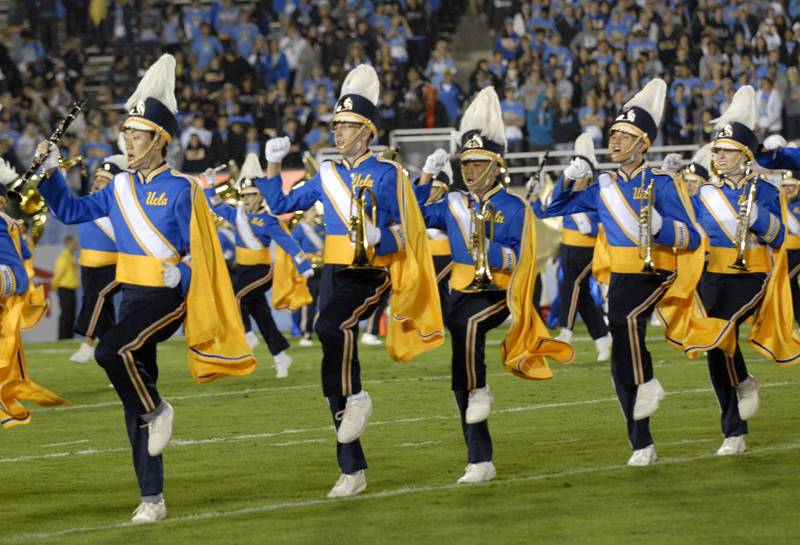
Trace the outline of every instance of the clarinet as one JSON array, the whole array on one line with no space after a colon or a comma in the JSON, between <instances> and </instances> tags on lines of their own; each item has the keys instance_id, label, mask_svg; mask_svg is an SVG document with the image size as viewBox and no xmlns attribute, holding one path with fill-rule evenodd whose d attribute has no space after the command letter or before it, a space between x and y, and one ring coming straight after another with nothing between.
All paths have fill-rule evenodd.
<instances>
[{"instance_id":1,"label":"clarinet","mask_svg":"<svg viewBox=\"0 0 800 545\"><path fill-rule=\"evenodd\" d=\"M10 200L17 204L21 202L26 187L31 181L49 154L47 153L37 156L28 169L8 190L8 196ZM86 99L82 99L73 103L66 118L61 121L59 125L48 140L48 143L56 144L66 132L82 110L86 102Z\"/></svg>"}]
</instances>

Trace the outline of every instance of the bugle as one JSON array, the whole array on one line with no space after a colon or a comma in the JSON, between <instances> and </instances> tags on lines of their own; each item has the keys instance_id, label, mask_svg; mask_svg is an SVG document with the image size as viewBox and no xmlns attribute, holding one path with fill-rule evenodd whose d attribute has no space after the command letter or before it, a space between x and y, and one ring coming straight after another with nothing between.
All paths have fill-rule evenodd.
<instances>
[{"instance_id":1,"label":"bugle","mask_svg":"<svg viewBox=\"0 0 800 545\"><path fill-rule=\"evenodd\" d=\"M746 248L747 236L749 232L750 216L755 201L756 185L758 178L757 176L751 180L747 197L740 205L736 226L734 241L737 251L737 257L734 263L728 266L730 268L743 271L750 271L746 264L745 252ZM750 176L752 163L748 161L746 167L744 180Z\"/></svg>"},{"instance_id":2,"label":"bugle","mask_svg":"<svg viewBox=\"0 0 800 545\"><path fill-rule=\"evenodd\" d=\"M471 238L471 249L475 257L475 275L470 285L459 291L468 292L496 291L500 289L494 283L488 261L488 249L486 233L486 223L489 222L490 240L494 240L494 219L495 211L491 202L487 200L480 205L477 212L473 209L472 214L473 225L474 229Z\"/></svg>"},{"instance_id":3,"label":"bugle","mask_svg":"<svg viewBox=\"0 0 800 545\"><path fill-rule=\"evenodd\" d=\"M369 244L366 234L366 223L367 219L366 212L366 197L370 197L372 204L371 222L377 227L377 207L375 195L369 187L361 187L355 199L355 214L351 215L350 222L350 237L354 239L355 249L354 258L352 264L338 271L337 274L346 275L356 273L360 276L379 278L388 274L385 268L373 266L371 263L375 255L375 248Z\"/></svg>"},{"instance_id":4,"label":"bugle","mask_svg":"<svg viewBox=\"0 0 800 545\"><path fill-rule=\"evenodd\" d=\"M18 181L8 188L8 197L12 202L21 203L26 186L30 183L34 176L41 167L48 154L47 152L36 157L26 172L22 175ZM72 105L66 118L62 120L54 132L48 140L48 144L56 144L66 132L78 116L86 103L86 99L81 99Z\"/></svg>"},{"instance_id":5,"label":"bugle","mask_svg":"<svg viewBox=\"0 0 800 545\"><path fill-rule=\"evenodd\" d=\"M657 274L652 259L652 253L654 242L652 227L652 212L654 204L654 178L651 178L642 196L642 200L645 204L640 208L639 237L638 241L639 247L639 256L644 262L644 266L640 274Z\"/></svg>"}]
</instances>

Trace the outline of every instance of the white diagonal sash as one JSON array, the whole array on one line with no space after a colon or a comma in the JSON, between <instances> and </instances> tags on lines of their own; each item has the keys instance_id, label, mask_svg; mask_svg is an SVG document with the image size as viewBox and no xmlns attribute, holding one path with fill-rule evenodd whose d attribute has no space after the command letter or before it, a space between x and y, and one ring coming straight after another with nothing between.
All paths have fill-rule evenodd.
<instances>
[{"instance_id":1,"label":"white diagonal sash","mask_svg":"<svg viewBox=\"0 0 800 545\"><path fill-rule=\"evenodd\" d=\"M616 219L619 226L633 241L639 241L639 218L630 208L625 198L614 183L610 175L603 173L598 177L598 183L600 183L600 191L610 211Z\"/></svg>"},{"instance_id":2,"label":"white diagonal sash","mask_svg":"<svg viewBox=\"0 0 800 545\"><path fill-rule=\"evenodd\" d=\"M712 185L704 185L701 189L701 195L712 213L717 220L720 226L732 240L735 238L737 220L737 216L733 211L727 199L720 190Z\"/></svg>"},{"instance_id":3,"label":"white diagonal sash","mask_svg":"<svg viewBox=\"0 0 800 545\"><path fill-rule=\"evenodd\" d=\"M305 235L314 246L319 250L323 249L323 240L314 229L312 226L304 222L300 222L300 226L302 229Z\"/></svg>"},{"instance_id":4,"label":"white diagonal sash","mask_svg":"<svg viewBox=\"0 0 800 545\"><path fill-rule=\"evenodd\" d=\"M320 168L320 175L323 187L329 196L336 211L344 224L349 226L349 219L351 214L352 194L348 185L350 180L340 180L334 169L332 162L324 162Z\"/></svg>"},{"instance_id":5,"label":"white diagonal sash","mask_svg":"<svg viewBox=\"0 0 800 545\"><path fill-rule=\"evenodd\" d=\"M259 250L264 248L264 246L258 238L253 233L250 226L249 219L250 219L241 206L237 208L236 223L239 234L246 248L254 250Z\"/></svg>"},{"instance_id":6,"label":"white diagonal sash","mask_svg":"<svg viewBox=\"0 0 800 545\"><path fill-rule=\"evenodd\" d=\"M468 204L468 200L460 193L450 193L448 197L449 204L452 211L461 228L462 233L464 236L464 240L468 248L469 248L474 225L472 221L472 214Z\"/></svg>"},{"instance_id":7,"label":"white diagonal sash","mask_svg":"<svg viewBox=\"0 0 800 545\"><path fill-rule=\"evenodd\" d=\"M571 214L571 216L577 225L581 225L583 224L587 225L591 225L591 222L588 217L587 213L577 213L575 214Z\"/></svg>"},{"instance_id":8,"label":"white diagonal sash","mask_svg":"<svg viewBox=\"0 0 800 545\"><path fill-rule=\"evenodd\" d=\"M94 220L97 226L102 230L116 243L114 229L110 219L108 216L95 220Z\"/></svg>"},{"instance_id":9,"label":"white diagonal sash","mask_svg":"<svg viewBox=\"0 0 800 545\"><path fill-rule=\"evenodd\" d=\"M800 235L800 223L797 219L793 212L790 209L787 213L787 219L786 223L790 233L794 235Z\"/></svg>"},{"instance_id":10,"label":"white diagonal sash","mask_svg":"<svg viewBox=\"0 0 800 545\"><path fill-rule=\"evenodd\" d=\"M145 216L139 206L132 187L131 174L115 177L115 189L121 208L121 212L125 217L136 239L140 242L143 250L153 257L162 258L174 258L179 257L176 253L164 240Z\"/></svg>"}]
</instances>

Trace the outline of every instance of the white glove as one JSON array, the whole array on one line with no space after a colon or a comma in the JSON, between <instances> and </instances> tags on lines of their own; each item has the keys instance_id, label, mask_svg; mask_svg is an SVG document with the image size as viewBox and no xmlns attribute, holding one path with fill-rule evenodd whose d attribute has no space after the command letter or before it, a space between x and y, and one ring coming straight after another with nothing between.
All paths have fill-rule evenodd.
<instances>
[{"instance_id":1,"label":"white glove","mask_svg":"<svg viewBox=\"0 0 800 545\"><path fill-rule=\"evenodd\" d=\"M531 195L531 200L537 200L539 196L540 190L540 181L535 176L531 176L526 185L526 189L528 190L528 194Z\"/></svg>"},{"instance_id":2,"label":"white glove","mask_svg":"<svg viewBox=\"0 0 800 545\"><path fill-rule=\"evenodd\" d=\"M165 286L171 288L175 288L179 283L181 279L181 274L180 270L174 265L168 261L162 260L161 263L163 267L162 274Z\"/></svg>"},{"instance_id":3,"label":"white glove","mask_svg":"<svg viewBox=\"0 0 800 545\"><path fill-rule=\"evenodd\" d=\"M436 177L447 163L450 155L443 151L437 151L427 157L422 171L434 177Z\"/></svg>"},{"instance_id":4,"label":"white glove","mask_svg":"<svg viewBox=\"0 0 800 545\"><path fill-rule=\"evenodd\" d=\"M474 263L477 263L478 257L477 252L478 254L478 250L477 246L470 245L470 250L471 256L473 259ZM488 257L490 245L491 245L491 241L487 238L485 241L485 246L487 257Z\"/></svg>"},{"instance_id":5,"label":"white glove","mask_svg":"<svg viewBox=\"0 0 800 545\"><path fill-rule=\"evenodd\" d=\"M265 155L268 162L273 163L280 164L289 152L291 144L289 137L280 137L278 138L273 138L267 141L265 149Z\"/></svg>"},{"instance_id":6,"label":"white glove","mask_svg":"<svg viewBox=\"0 0 800 545\"><path fill-rule=\"evenodd\" d=\"M381 237L381 230L370 223L366 221L365 230L366 240L368 245L373 247L379 244ZM352 243L355 243L355 231L351 231L350 236Z\"/></svg>"},{"instance_id":7,"label":"white glove","mask_svg":"<svg viewBox=\"0 0 800 545\"><path fill-rule=\"evenodd\" d=\"M44 160L41 167L44 172L58 168L59 149L56 145L47 141L43 141L38 145L36 153L36 158L40 157L43 154L47 153L47 156Z\"/></svg>"},{"instance_id":8,"label":"white glove","mask_svg":"<svg viewBox=\"0 0 800 545\"><path fill-rule=\"evenodd\" d=\"M759 210L759 206L755 203L754 202L749 215L748 229L749 228L751 228L757 219L758 218Z\"/></svg>"},{"instance_id":9,"label":"white glove","mask_svg":"<svg viewBox=\"0 0 800 545\"><path fill-rule=\"evenodd\" d=\"M780 135L775 134L768 137L763 141L763 145L766 150L771 151L786 147L787 144L784 138Z\"/></svg>"},{"instance_id":10,"label":"white glove","mask_svg":"<svg viewBox=\"0 0 800 545\"><path fill-rule=\"evenodd\" d=\"M586 221L577 222L578 231L582 234L585 235L589 235L591 232L591 224Z\"/></svg>"},{"instance_id":11,"label":"white glove","mask_svg":"<svg viewBox=\"0 0 800 545\"><path fill-rule=\"evenodd\" d=\"M565 169L563 174L565 178L572 180L577 180L591 176L592 170L588 162L582 159L576 159Z\"/></svg>"},{"instance_id":12,"label":"white glove","mask_svg":"<svg viewBox=\"0 0 800 545\"><path fill-rule=\"evenodd\" d=\"M211 188L215 187L216 174L216 170L214 168L210 168L201 174L201 179L204 188Z\"/></svg>"},{"instance_id":13,"label":"white glove","mask_svg":"<svg viewBox=\"0 0 800 545\"><path fill-rule=\"evenodd\" d=\"M662 217L654 207L652 213L651 226L654 239L658 233L663 225L663 221ZM646 243L646 235L644 231L642 231L642 237L640 243L644 246Z\"/></svg>"},{"instance_id":14,"label":"white glove","mask_svg":"<svg viewBox=\"0 0 800 545\"><path fill-rule=\"evenodd\" d=\"M307 279L309 279L314 276L314 270L312 269L308 269L302 273L302 276L306 278Z\"/></svg>"},{"instance_id":15,"label":"white glove","mask_svg":"<svg viewBox=\"0 0 800 545\"><path fill-rule=\"evenodd\" d=\"M677 153L672 153L665 156L662 167L664 170L676 173L682 168L683 164L681 155Z\"/></svg>"}]
</instances>

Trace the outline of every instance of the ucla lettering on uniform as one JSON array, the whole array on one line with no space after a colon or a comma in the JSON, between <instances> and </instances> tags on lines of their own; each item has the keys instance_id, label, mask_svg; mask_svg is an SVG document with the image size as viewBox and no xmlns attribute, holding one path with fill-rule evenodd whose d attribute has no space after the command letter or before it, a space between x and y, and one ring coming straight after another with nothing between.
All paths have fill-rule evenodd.
<instances>
[{"instance_id":1,"label":"ucla lettering on uniform","mask_svg":"<svg viewBox=\"0 0 800 545\"><path fill-rule=\"evenodd\" d=\"M251 223L258 226L263 227L264 224L263 219L257 217L253 217L251 221Z\"/></svg>"},{"instance_id":2,"label":"ucla lettering on uniform","mask_svg":"<svg viewBox=\"0 0 800 545\"><path fill-rule=\"evenodd\" d=\"M491 218L494 223L504 223L504 216L502 215L502 211L497 211Z\"/></svg>"},{"instance_id":3,"label":"ucla lettering on uniform","mask_svg":"<svg viewBox=\"0 0 800 545\"><path fill-rule=\"evenodd\" d=\"M640 187L636 187L635 189L634 187L633 198L635 200L642 200L644 197L644 188Z\"/></svg>"},{"instance_id":4,"label":"ucla lettering on uniform","mask_svg":"<svg viewBox=\"0 0 800 545\"><path fill-rule=\"evenodd\" d=\"M363 179L360 173L353 178L353 183L352 187L373 187L374 181L369 173Z\"/></svg>"},{"instance_id":5,"label":"ucla lettering on uniform","mask_svg":"<svg viewBox=\"0 0 800 545\"><path fill-rule=\"evenodd\" d=\"M146 205L163 206L167 205L168 201L166 195L163 191L160 196L156 197L156 192L152 191L147 193Z\"/></svg>"}]
</instances>

